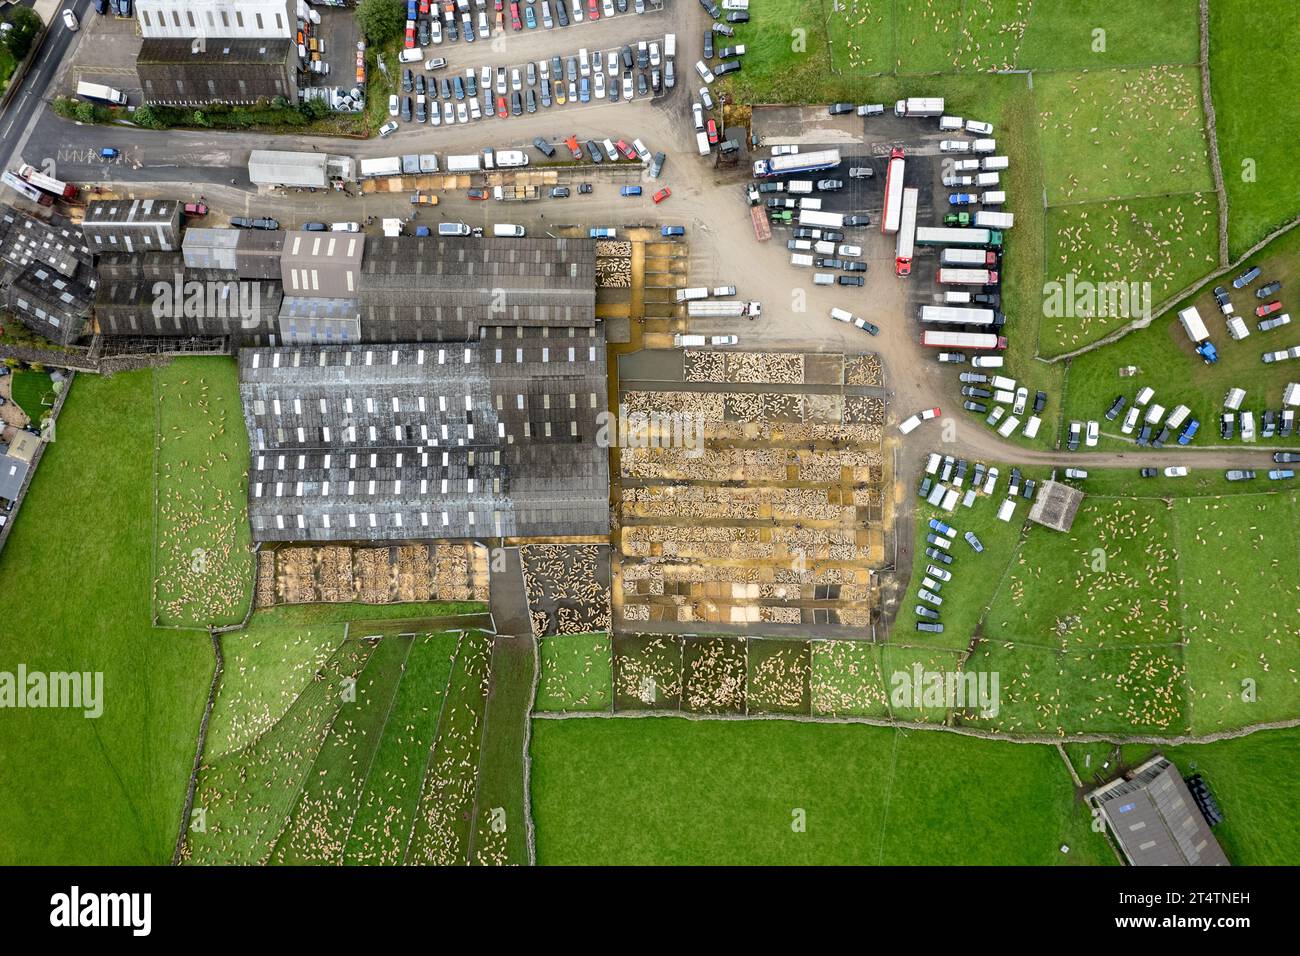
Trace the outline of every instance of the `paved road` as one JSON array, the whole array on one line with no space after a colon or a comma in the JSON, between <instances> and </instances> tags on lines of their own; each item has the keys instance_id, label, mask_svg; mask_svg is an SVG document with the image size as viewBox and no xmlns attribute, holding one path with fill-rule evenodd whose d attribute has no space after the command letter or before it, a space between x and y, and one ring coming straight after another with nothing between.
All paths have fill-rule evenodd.
<instances>
[{"instance_id":1,"label":"paved road","mask_svg":"<svg viewBox=\"0 0 1300 956\"><path fill-rule=\"evenodd\" d=\"M83 31L69 31L59 20L51 26L34 63L5 111L0 118L0 164L7 168L15 146L35 119L44 113L44 97L61 64L69 57L69 51L80 38ZM70 0L59 9L72 9L83 22L91 8L90 0Z\"/></svg>"}]
</instances>

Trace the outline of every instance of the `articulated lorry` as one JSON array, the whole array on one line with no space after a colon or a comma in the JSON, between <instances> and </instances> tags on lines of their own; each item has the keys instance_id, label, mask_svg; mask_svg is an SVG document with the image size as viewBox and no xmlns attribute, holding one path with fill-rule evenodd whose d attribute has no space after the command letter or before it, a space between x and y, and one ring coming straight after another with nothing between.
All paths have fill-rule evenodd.
<instances>
[{"instance_id":1,"label":"articulated lorry","mask_svg":"<svg viewBox=\"0 0 1300 956\"><path fill-rule=\"evenodd\" d=\"M913 256L918 202L918 189L908 187L903 194L901 219L896 241L896 276L903 277L910 275Z\"/></svg>"},{"instance_id":2,"label":"articulated lorry","mask_svg":"<svg viewBox=\"0 0 1300 956\"><path fill-rule=\"evenodd\" d=\"M984 247L999 249L1003 243L1003 234L998 230L979 228L949 227L917 227L916 241L917 245L944 245L958 247Z\"/></svg>"},{"instance_id":3,"label":"articulated lorry","mask_svg":"<svg viewBox=\"0 0 1300 956\"><path fill-rule=\"evenodd\" d=\"M891 150L886 179L884 206L881 224L882 233L891 234L898 232L901 222L905 167L904 150L899 146Z\"/></svg>"},{"instance_id":4,"label":"articulated lorry","mask_svg":"<svg viewBox=\"0 0 1300 956\"><path fill-rule=\"evenodd\" d=\"M988 269L941 267L937 272L937 280L940 284L949 285L969 285L986 286L999 284L998 273Z\"/></svg>"},{"instance_id":5,"label":"articulated lorry","mask_svg":"<svg viewBox=\"0 0 1300 956\"><path fill-rule=\"evenodd\" d=\"M687 302L687 314L691 317L729 318L747 316L753 317L761 314L761 303L756 301L747 302L743 301L724 301L699 300Z\"/></svg>"},{"instance_id":6,"label":"articulated lorry","mask_svg":"<svg viewBox=\"0 0 1300 956\"><path fill-rule=\"evenodd\" d=\"M993 350L1004 350L1008 345L1005 337L989 333L979 333L931 330L924 330L921 335L922 346L949 349L968 349L980 351Z\"/></svg>"},{"instance_id":7,"label":"articulated lorry","mask_svg":"<svg viewBox=\"0 0 1300 956\"><path fill-rule=\"evenodd\" d=\"M938 117L944 115L944 98L907 98L896 101L895 110L895 116L922 117Z\"/></svg>"},{"instance_id":8,"label":"articulated lorry","mask_svg":"<svg viewBox=\"0 0 1300 956\"><path fill-rule=\"evenodd\" d=\"M839 149L830 149L766 158L755 161L753 165L753 174L755 178L811 172L836 166L841 162Z\"/></svg>"}]
</instances>

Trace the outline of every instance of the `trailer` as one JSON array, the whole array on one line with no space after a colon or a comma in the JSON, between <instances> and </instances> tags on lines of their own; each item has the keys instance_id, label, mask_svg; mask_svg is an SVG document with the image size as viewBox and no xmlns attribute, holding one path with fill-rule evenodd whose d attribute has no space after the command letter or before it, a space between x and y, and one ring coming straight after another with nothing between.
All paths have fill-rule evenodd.
<instances>
[{"instance_id":1,"label":"trailer","mask_svg":"<svg viewBox=\"0 0 1300 956\"><path fill-rule=\"evenodd\" d=\"M1004 242L1001 231L978 228L945 227L918 227L915 241L919 246L942 245L958 247L985 247L999 250Z\"/></svg>"},{"instance_id":2,"label":"trailer","mask_svg":"<svg viewBox=\"0 0 1300 956\"><path fill-rule=\"evenodd\" d=\"M901 220L896 242L896 259L895 264L896 276L903 277L910 275L914 250L918 201L918 190L914 188L906 188L903 193Z\"/></svg>"},{"instance_id":3,"label":"trailer","mask_svg":"<svg viewBox=\"0 0 1300 956\"><path fill-rule=\"evenodd\" d=\"M798 223L802 226L839 229L843 227L844 215L839 213L800 209L798 213Z\"/></svg>"},{"instance_id":4,"label":"trailer","mask_svg":"<svg viewBox=\"0 0 1300 956\"><path fill-rule=\"evenodd\" d=\"M397 176L402 174L402 162L400 157L396 156L368 159L361 159L359 163L359 176L364 179L385 176Z\"/></svg>"},{"instance_id":5,"label":"trailer","mask_svg":"<svg viewBox=\"0 0 1300 956\"><path fill-rule=\"evenodd\" d=\"M436 154L430 153L419 155L419 169L422 174L438 173L439 169L438 160Z\"/></svg>"},{"instance_id":6,"label":"trailer","mask_svg":"<svg viewBox=\"0 0 1300 956\"><path fill-rule=\"evenodd\" d=\"M949 285L974 285L983 286L996 285L999 280L997 272L987 269L943 267L937 271L936 279L940 284Z\"/></svg>"},{"instance_id":7,"label":"trailer","mask_svg":"<svg viewBox=\"0 0 1300 956\"><path fill-rule=\"evenodd\" d=\"M767 158L755 161L753 165L753 174L755 178L811 172L829 168L839 165L841 161L839 149L829 149Z\"/></svg>"},{"instance_id":8,"label":"trailer","mask_svg":"<svg viewBox=\"0 0 1300 956\"><path fill-rule=\"evenodd\" d=\"M905 116L912 117L935 117L944 115L944 98L907 98L896 101L895 108L895 115L901 117Z\"/></svg>"},{"instance_id":9,"label":"trailer","mask_svg":"<svg viewBox=\"0 0 1300 956\"><path fill-rule=\"evenodd\" d=\"M679 289L675 291L675 301L679 303L695 300L706 299L709 295L709 289L706 287L693 287L689 288Z\"/></svg>"},{"instance_id":10,"label":"trailer","mask_svg":"<svg viewBox=\"0 0 1300 956\"><path fill-rule=\"evenodd\" d=\"M6 170L0 176L0 182L31 201L43 206L53 206L54 197L35 188L12 172Z\"/></svg>"},{"instance_id":11,"label":"trailer","mask_svg":"<svg viewBox=\"0 0 1300 956\"><path fill-rule=\"evenodd\" d=\"M687 302L687 314L691 317L733 318L747 316L754 317L761 314L761 303L756 301L747 302L741 301L716 301L704 300Z\"/></svg>"},{"instance_id":12,"label":"trailer","mask_svg":"<svg viewBox=\"0 0 1300 956\"><path fill-rule=\"evenodd\" d=\"M508 168L523 167L529 165L529 158L527 154L520 150L495 150L495 161L497 168Z\"/></svg>"},{"instance_id":13,"label":"trailer","mask_svg":"<svg viewBox=\"0 0 1300 956\"><path fill-rule=\"evenodd\" d=\"M120 106L126 106L129 98L121 91L105 85L82 81L77 84L76 93L83 98L105 102Z\"/></svg>"},{"instance_id":14,"label":"trailer","mask_svg":"<svg viewBox=\"0 0 1300 956\"><path fill-rule=\"evenodd\" d=\"M445 165L448 172L457 173L480 171L482 158L479 154L458 154L456 155L448 155L445 159Z\"/></svg>"},{"instance_id":15,"label":"trailer","mask_svg":"<svg viewBox=\"0 0 1300 956\"><path fill-rule=\"evenodd\" d=\"M901 222L901 208L905 169L904 150L899 146L891 150L886 179L884 209L881 224L882 233L887 234L898 233Z\"/></svg>"},{"instance_id":16,"label":"trailer","mask_svg":"<svg viewBox=\"0 0 1300 956\"><path fill-rule=\"evenodd\" d=\"M814 183L810 180L792 180L780 185L784 185L784 191L796 195L810 195L814 190Z\"/></svg>"},{"instance_id":17,"label":"trailer","mask_svg":"<svg viewBox=\"0 0 1300 956\"><path fill-rule=\"evenodd\" d=\"M985 171L994 171L1005 170L1009 168L1009 158L1005 156L985 156L980 162L980 168Z\"/></svg>"},{"instance_id":18,"label":"trailer","mask_svg":"<svg viewBox=\"0 0 1300 956\"><path fill-rule=\"evenodd\" d=\"M977 333L942 330L926 330L921 333L921 345L928 347L951 349L968 349L980 351L995 350L1004 350L1008 345L1005 337L989 333Z\"/></svg>"},{"instance_id":19,"label":"trailer","mask_svg":"<svg viewBox=\"0 0 1300 956\"><path fill-rule=\"evenodd\" d=\"M941 251L940 260L942 266L957 267L984 267L991 268L996 266L998 262L998 256L996 252L981 249L969 248L946 248Z\"/></svg>"},{"instance_id":20,"label":"trailer","mask_svg":"<svg viewBox=\"0 0 1300 956\"><path fill-rule=\"evenodd\" d=\"M920 306L918 310L918 317L922 323L957 325L973 325L994 327L1002 324L999 320L1000 314L994 310L985 308L965 308L945 306Z\"/></svg>"},{"instance_id":21,"label":"trailer","mask_svg":"<svg viewBox=\"0 0 1300 956\"><path fill-rule=\"evenodd\" d=\"M751 219L753 226L756 239L761 242L770 240L771 236L771 228L763 207L756 205L750 206Z\"/></svg>"},{"instance_id":22,"label":"trailer","mask_svg":"<svg viewBox=\"0 0 1300 956\"><path fill-rule=\"evenodd\" d=\"M1196 352L1200 355L1207 364L1212 364L1218 360L1217 350L1210 340L1208 329L1199 315L1198 311L1194 306L1179 311L1178 316L1179 321L1195 347Z\"/></svg>"},{"instance_id":23,"label":"trailer","mask_svg":"<svg viewBox=\"0 0 1300 956\"><path fill-rule=\"evenodd\" d=\"M1014 224L1014 214L982 210L975 213L973 220L974 227L1001 230L1006 230L1012 228Z\"/></svg>"},{"instance_id":24,"label":"trailer","mask_svg":"<svg viewBox=\"0 0 1300 956\"><path fill-rule=\"evenodd\" d=\"M78 187L47 175L29 164L22 164L18 170L18 175L30 185L57 198L74 199L78 194Z\"/></svg>"}]
</instances>

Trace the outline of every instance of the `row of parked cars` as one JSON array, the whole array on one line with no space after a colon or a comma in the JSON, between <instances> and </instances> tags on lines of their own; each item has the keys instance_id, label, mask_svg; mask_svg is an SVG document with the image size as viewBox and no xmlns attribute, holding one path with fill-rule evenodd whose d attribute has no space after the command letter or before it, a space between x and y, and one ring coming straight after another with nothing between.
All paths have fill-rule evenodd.
<instances>
[{"instance_id":1,"label":"row of parked cars","mask_svg":"<svg viewBox=\"0 0 1300 956\"><path fill-rule=\"evenodd\" d=\"M437 0L406 0L405 49L414 49L463 39L468 43L490 38L493 21L498 32L504 31L507 12L512 30L519 31L564 27L589 19L594 21L633 9L638 15L647 11L644 0L586 0L584 10L584 0L541 0L537 3L520 0L492 0L493 16L489 17L487 0L474 0L476 10L472 12L469 0L443 0L440 18Z\"/></svg>"}]
</instances>

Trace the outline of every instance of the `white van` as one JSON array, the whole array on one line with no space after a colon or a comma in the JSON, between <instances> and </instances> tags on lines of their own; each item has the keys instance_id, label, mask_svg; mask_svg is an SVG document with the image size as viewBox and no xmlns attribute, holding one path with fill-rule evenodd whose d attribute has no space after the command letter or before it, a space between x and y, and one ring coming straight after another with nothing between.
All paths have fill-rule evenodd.
<instances>
[{"instance_id":1,"label":"white van","mask_svg":"<svg viewBox=\"0 0 1300 956\"><path fill-rule=\"evenodd\" d=\"M813 283L816 285L835 285L835 275L830 273L817 272L813 274Z\"/></svg>"},{"instance_id":2,"label":"white van","mask_svg":"<svg viewBox=\"0 0 1300 956\"><path fill-rule=\"evenodd\" d=\"M1244 411L1240 417L1240 437L1243 442L1254 442L1256 438L1254 413L1250 411Z\"/></svg>"},{"instance_id":3,"label":"white van","mask_svg":"<svg viewBox=\"0 0 1300 956\"><path fill-rule=\"evenodd\" d=\"M963 121L961 117L953 116L941 116L939 120L939 131L950 132L962 131Z\"/></svg>"},{"instance_id":4,"label":"white van","mask_svg":"<svg viewBox=\"0 0 1300 956\"><path fill-rule=\"evenodd\" d=\"M1000 375L992 376L991 383L991 387L995 389L1014 391L1016 388L1016 380Z\"/></svg>"},{"instance_id":5,"label":"white van","mask_svg":"<svg viewBox=\"0 0 1300 956\"><path fill-rule=\"evenodd\" d=\"M965 141L949 140L944 140L939 143L939 149L941 153L965 153L971 151L971 144Z\"/></svg>"},{"instance_id":6,"label":"white van","mask_svg":"<svg viewBox=\"0 0 1300 956\"><path fill-rule=\"evenodd\" d=\"M414 48L404 49L399 53L399 62L404 63L412 63L419 62L424 60L423 49L419 47L412 47Z\"/></svg>"},{"instance_id":7,"label":"white van","mask_svg":"<svg viewBox=\"0 0 1300 956\"><path fill-rule=\"evenodd\" d=\"M996 150L996 141L993 139L976 139L972 145L973 152L981 154L993 154Z\"/></svg>"},{"instance_id":8,"label":"white van","mask_svg":"<svg viewBox=\"0 0 1300 956\"><path fill-rule=\"evenodd\" d=\"M444 222L438 224L438 235L443 236L449 236L466 237L471 235L471 229L467 224L452 222Z\"/></svg>"},{"instance_id":9,"label":"white van","mask_svg":"<svg viewBox=\"0 0 1300 956\"><path fill-rule=\"evenodd\" d=\"M494 224L492 233L494 237L498 237L521 238L525 236L525 228L519 225L506 223L504 224Z\"/></svg>"},{"instance_id":10,"label":"white van","mask_svg":"<svg viewBox=\"0 0 1300 956\"><path fill-rule=\"evenodd\" d=\"M1004 364L1004 358L1001 356L977 356L972 357L971 361L972 367L979 368L1001 368Z\"/></svg>"},{"instance_id":11,"label":"white van","mask_svg":"<svg viewBox=\"0 0 1300 956\"><path fill-rule=\"evenodd\" d=\"M665 57L671 58L675 56L675 51L676 39L675 34L669 33L665 35L663 52Z\"/></svg>"},{"instance_id":12,"label":"white van","mask_svg":"<svg viewBox=\"0 0 1300 956\"><path fill-rule=\"evenodd\" d=\"M814 263L813 256L799 253L793 253L790 258L791 265L801 267L813 267Z\"/></svg>"},{"instance_id":13,"label":"white van","mask_svg":"<svg viewBox=\"0 0 1300 956\"><path fill-rule=\"evenodd\" d=\"M331 223L330 230L336 232L346 232L353 233L360 232L361 228L359 223L354 221L344 221L342 222L335 222Z\"/></svg>"}]
</instances>

